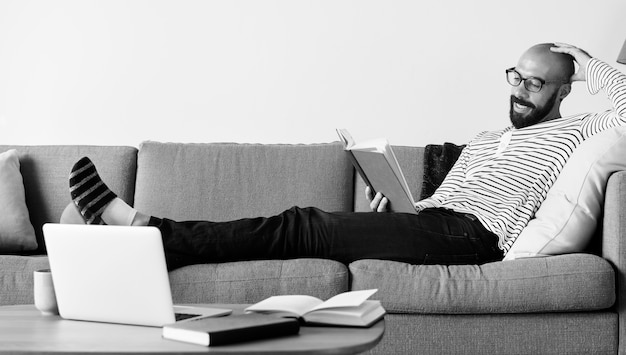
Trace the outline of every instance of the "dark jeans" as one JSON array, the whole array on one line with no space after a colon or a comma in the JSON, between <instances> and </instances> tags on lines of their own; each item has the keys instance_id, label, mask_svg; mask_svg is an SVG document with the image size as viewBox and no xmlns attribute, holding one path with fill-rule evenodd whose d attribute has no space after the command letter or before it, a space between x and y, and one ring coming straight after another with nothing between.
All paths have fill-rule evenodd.
<instances>
[{"instance_id":1,"label":"dark jeans","mask_svg":"<svg viewBox=\"0 0 626 355\"><path fill-rule=\"evenodd\" d=\"M192 221L180 222L152 217L149 224L159 228L162 234L169 270L192 264L267 259L287 259L304 257L333 259L346 264L359 259L381 259L399 261L414 264L478 264L502 259L503 255L497 245L498 237L485 229L474 216L443 209L426 209L416 215L399 213L328 213L316 208L302 208L294 207L275 216L243 219L226 222Z\"/></svg>"}]
</instances>

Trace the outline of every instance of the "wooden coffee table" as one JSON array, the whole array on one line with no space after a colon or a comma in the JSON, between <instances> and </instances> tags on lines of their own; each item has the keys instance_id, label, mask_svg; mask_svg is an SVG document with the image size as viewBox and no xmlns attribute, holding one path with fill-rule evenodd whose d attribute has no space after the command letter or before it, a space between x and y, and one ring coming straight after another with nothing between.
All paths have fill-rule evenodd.
<instances>
[{"instance_id":1,"label":"wooden coffee table","mask_svg":"<svg viewBox=\"0 0 626 355\"><path fill-rule=\"evenodd\" d=\"M155 353L159 354L207 352L215 354L354 354L366 351L374 347L382 338L385 326L383 320L369 328L319 327L302 326L299 335L214 347L206 347L174 341L162 339L160 328L123 325L65 320L57 316L44 316L32 305L0 306L0 353L31 352L43 354L76 353ZM208 305L208 306L234 309L234 313L241 313L245 305L225 305Z\"/></svg>"}]
</instances>

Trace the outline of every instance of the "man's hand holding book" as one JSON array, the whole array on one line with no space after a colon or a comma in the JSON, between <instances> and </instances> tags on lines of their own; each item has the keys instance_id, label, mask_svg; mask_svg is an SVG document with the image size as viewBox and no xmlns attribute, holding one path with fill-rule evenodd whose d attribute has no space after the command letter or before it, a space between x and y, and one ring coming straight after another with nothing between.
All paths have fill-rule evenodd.
<instances>
[{"instance_id":1,"label":"man's hand holding book","mask_svg":"<svg viewBox=\"0 0 626 355\"><path fill-rule=\"evenodd\" d=\"M366 186L365 191L366 197L369 203L371 210L375 212L388 212L388 200L381 192L377 192L374 196L372 190L369 186Z\"/></svg>"}]
</instances>

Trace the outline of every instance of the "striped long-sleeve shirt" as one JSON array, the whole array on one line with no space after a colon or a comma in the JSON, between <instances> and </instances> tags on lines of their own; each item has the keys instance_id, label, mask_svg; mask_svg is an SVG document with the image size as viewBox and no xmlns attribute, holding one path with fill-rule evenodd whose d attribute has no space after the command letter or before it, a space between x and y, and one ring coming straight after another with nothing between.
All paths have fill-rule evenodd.
<instances>
[{"instance_id":1,"label":"striped long-sleeve shirt","mask_svg":"<svg viewBox=\"0 0 626 355\"><path fill-rule=\"evenodd\" d=\"M619 125L626 125L626 76L602 61L592 58L587 67L587 88L592 95L604 88L613 105L613 109L605 112L582 114L560 118L519 129L511 127L498 131L482 132L469 143L441 185L432 196L416 203L418 209L441 207L475 215L485 227L499 237L498 247L506 253L538 209L568 159L576 148L587 138L605 129Z\"/></svg>"}]
</instances>

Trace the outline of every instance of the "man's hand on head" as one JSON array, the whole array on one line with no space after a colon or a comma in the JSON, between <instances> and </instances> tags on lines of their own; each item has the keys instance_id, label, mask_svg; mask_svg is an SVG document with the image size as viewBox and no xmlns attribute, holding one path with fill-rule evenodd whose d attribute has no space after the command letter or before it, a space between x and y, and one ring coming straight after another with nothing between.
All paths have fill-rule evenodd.
<instances>
[{"instance_id":1,"label":"man's hand on head","mask_svg":"<svg viewBox=\"0 0 626 355\"><path fill-rule=\"evenodd\" d=\"M551 48L551 51L558 53L562 53L571 55L579 66L578 71L573 74L570 80L573 82L576 81L586 81L586 68L589 61L591 57L587 52L581 49L571 45L563 43L555 43L555 46Z\"/></svg>"},{"instance_id":2,"label":"man's hand on head","mask_svg":"<svg viewBox=\"0 0 626 355\"><path fill-rule=\"evenodd\" d=\"M370 206L371 210L375 212L387 212L388 210L387 205L388 207L388 199L379 192L374 196L370 187L366 185L365 194Z\"/></svg>"}]
</instances>

